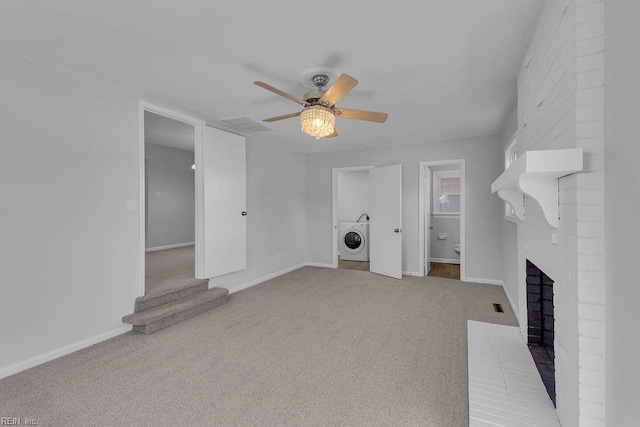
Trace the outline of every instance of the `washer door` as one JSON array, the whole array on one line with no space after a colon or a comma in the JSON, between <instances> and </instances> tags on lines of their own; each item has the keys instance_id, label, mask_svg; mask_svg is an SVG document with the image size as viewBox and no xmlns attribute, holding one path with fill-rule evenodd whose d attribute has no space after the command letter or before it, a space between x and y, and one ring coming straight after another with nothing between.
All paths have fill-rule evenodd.
<instances>
[{"instance_id":1,"label":"washer door","mask_svg":"<svg viewBox=\"0 0 640 427\"><path fill-rule=\"evenodd\" d=\"M347 252L352 254L356 254L362 251L364 247L365 240L363 234L359 230L349 229L343 236L343 241L344 247Z\"/></svg>"}]
</instances>

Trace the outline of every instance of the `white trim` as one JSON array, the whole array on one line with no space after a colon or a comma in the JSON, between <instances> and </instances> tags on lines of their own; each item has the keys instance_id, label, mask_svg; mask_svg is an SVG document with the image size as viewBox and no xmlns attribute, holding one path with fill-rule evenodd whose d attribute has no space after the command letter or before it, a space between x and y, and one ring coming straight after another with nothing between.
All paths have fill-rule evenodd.
<instances>
[{"instance_id":1,"label":"white trim","mask_svg":"<svg viewBox=\"0 0 640 427\"><path fill-rule=\"evenodd\" d=\"M306 266L316 267L327 268L335 269L338 267L328 263L307 262L306 261L305 265Z\"/></svg>"},{"instance_id":2,"label":"white trim","mask_svg":"<svg viewBox=\"0 0 640 427\"><path fill-rule=\"evenodd\" d=\"M125 325L104 333L52 351L8 366L4 368L0 369L0 379L10 376L25 370L42 364L90 346L114 337L122 334L131 331L132 325Z\"/></svg>"},{"instance_id":3,"label":"white trim","mask_svg":"<svg viewBox=\"0 0 640 427\"><path fill-rule=\"evenodd\" d=\"M139 173L139 195L138 199L139 215L139 239L138 244L139 264L140 268L138 278L139 296L145 295L146 268L145 252L146 244L146 223L145 218L146 212L146 205L145 201L146 191L145 163L145 141L144 118L145 104L139 100L138 109L138 135Z\"/></svg>"},{"instance_id":4,"label":"white trim","mask_svg":"<svg viewBox=\"0 0 640 427\"><path fill-rule=\"evenodd\" d=\"M518 309L516 311L516 306L513 301L504 283L502 283L503 290L505 294L513 312L519 325L520 324L519 313Z\"/></svg>"},{"instance_id":5,"label":"white trim","mask_svg":"<svg viewBox=\"0 0 640 427\"><path fill-rule=\"evenodd\" d=\"M492 279L476 278L470 277L466 277L466 279L461 281L470 283L487 284L500 286L504 287L504 283L500 280Z\"/></svg>"},{"instance_id":6,"label":"white trim","mask_svg":"<svg viewBox=\"0 0 640 427\"><path fill-rule=\"evenodd\" d=\"M461 246L460 263L460 281L468 281L466 274L466 199L466 159L450 159L452 160L430 161L424 161L419 163L419 219L418 242L419 246L418 255L418 261L421 275L425 277L425 247L426 241L425 234L425 177L424 171L425 167L441 166L446 165L460 165L460 190L461 194L460 209L460 242Z\"/></svg>"},{"instance_id":7,"label":"white trim","mask_svg":"<svg viewBox=\"0 0 640 427\"><path fill-rule=\"evenodd\" d=\"M145 249L145 252L153 252L162 250L178 248L190 246L194 246L196 242L188 242L186 243L174 244L170 245L160 246L148 248Z\"/></svg>"},{"instance_id":8,"label":"white trim","mask_svg":"<svg viewBox=\"0 0 640 427\"><path fill-rule=\"evenodd\" d=\"M458 213L432 213L431 215L432 217L436 217L442 219L458 219L460 218L460 214Z\"/></svg>"},{"instance_id":9,"label":"white trim","mask_svg":"<svg viewBox=\"0 0 640 427\"><path fill-rule=\"evenodd\" d=\"M425 275L418 272L404 271L403 270L402 275L411 276L421 277Z\"/></svg>"},{"instance_id":10,"label":"white trim","mask_svg":"<svg viewBox=\"0 0 640 427\"><path fill-rule=\"evenodd\" d=\"M509 168L513 162L517 159L517 154L516 150L517 146L517 130L506 147L505 146L504 152L505 170ZM513 208L505 201L504 203L505 207L504 211L505 219L506 220L517 224L517 219L514 212Z\"/></svg>"},{"instance_id":11,"label":"white trim","mask_svg":"<svg viewBox=\"0 0 640 427\"><path fill-rule=\"evenodd\" d=\"M206 121L202 119L191 116L166 107L161 106L144 100L139 100L139 106L142 107L144 111L148 111L159 115L186 123L194 126L199 125L206 125Z\"/></svg>"},{"instance_id":12,"label":"white trim","mask_svg":"<svg viewBox=\"0 0 640 427\"><path fill-rule=\"evenodd\" d=\"M332 255L333 264L331 268L338 268L338 201L338 189L337 174L340 172L352 172L369 170L375 167L373 166L356 166L354 167L348 167L332 168L332 223L333 231L332 248L333 246Z\"/></svg>"},{"instance_id":13,"label":"white trim","mask_svg":"<svg viewBox=\"0 0 640 427\"><path fill-rule=\"evenodd\" d=\"M301 263L264 276L263 276L245 283L229 287L229 294L232 294L267 281L290 272L301 268L306 266L308 263Z\"/></svg>"},{"instance_id":14,"label":"white trim","mask_svg":"<svg viewBox=\"0 0 640 427\"><path fill-rule=\"evenodd\" d=\"M203 151L203 137L204 127L199 125L194 127L194 163L196 164L195 177L195 232L195 278L206 279L204 272L204 192L203 169L202 165Z\"/></svg>"},{"instance_id":15,"label":"white trim","mask_svg":"<svg viewBox=\"0 0 640 427\"><path fill-rule=\"evenodd\" d=\"M460 260L458 259L453 259L435 258L431 258L430 261L433 262L439 263L454 264L460 264Z\"/></svg>"},{"instance_id":16,"label":"white trim","mask_svg":"<svg viewBox=\"0 0 640 427\"><path fill-rule=\"evenodd\" d=\"M139 284L139 296L145 296L145 253L146 255L145 226L145 147L144 114L147 111L189 124L194 126L201 125L206 125L205 121L201 119L192 117L182 113L139 99L138 104L138 138L139 170L139 195L138 199L139 211L139 238L138 245L139 263L140 269L138 278ZM196 151L196 175L199 168L199 160ZM197 197L199 185L197 179L195 183ZM198 262L198 250L196 247L196 269ZM196 208L196 224L198 223L199 213ZM196 230L196 241L201 240ZM199 202L196 196L196 207Z\"/></svg>"}]
</instances>

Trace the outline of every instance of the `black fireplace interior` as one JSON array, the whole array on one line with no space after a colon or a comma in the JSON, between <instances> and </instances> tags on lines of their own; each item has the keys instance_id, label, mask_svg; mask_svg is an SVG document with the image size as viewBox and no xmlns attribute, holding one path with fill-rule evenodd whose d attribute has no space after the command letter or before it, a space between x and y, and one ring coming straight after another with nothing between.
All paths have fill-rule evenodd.
<instances>
[{"instance_id":1,"label":"black fireplace interior","mask_svg":"<svg viewBox=\"0 0 640 427\"><path fill-rule=\"evenodd\" d=\"M527 285L528 336L528 346L536 364L548 393L554 405L556 404L555 387L554 344L554 325L553 280L527 259L527 277L526 281Z\"/></svg>"}]
</instances>

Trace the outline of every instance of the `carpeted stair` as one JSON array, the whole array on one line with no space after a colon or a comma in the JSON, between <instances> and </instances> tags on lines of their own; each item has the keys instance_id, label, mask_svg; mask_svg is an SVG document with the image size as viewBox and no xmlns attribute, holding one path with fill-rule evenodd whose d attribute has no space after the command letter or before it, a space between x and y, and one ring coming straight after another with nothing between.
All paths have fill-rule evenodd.
<instances>
[{"instance_id":1,"label":"carpeted stair","mask_svg":"<svg viewBox=\"0 0 640 427\"><path fill-rule=\"evenodd\" d=\"M134 313L123 317L122 322L132 324L134 331L145 334L150 334L216 307L225 303L229 292L223 288L216 288L208 289L208 280L195 280L190 284L140 297L136 299Z\"/></svg>"}]
</instances>

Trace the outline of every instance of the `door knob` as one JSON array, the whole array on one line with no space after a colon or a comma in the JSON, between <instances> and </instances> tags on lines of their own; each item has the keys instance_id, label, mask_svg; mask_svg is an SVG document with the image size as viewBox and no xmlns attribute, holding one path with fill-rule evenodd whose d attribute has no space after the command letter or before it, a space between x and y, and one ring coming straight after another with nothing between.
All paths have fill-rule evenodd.
<instances>
[{"instance_id":1,"label":"door knob","mask_svg":"<svg viewBox=\"0 0 640 427\"><path fill-rule=\"evenodd\" d=\"M247 216L247 212L246 211L242 211L241 215L243 216Z\"/></svg>"},{"instance_id":2,"label":"door knob","mask_svg":"<svg viewBox=\"0 0 640 427\"><path fill-rule=\"evenodd\" d=\"M394 230L395 233L400 233L401 231L402 230L397 228L395 229Z\"/></svg>"},{"instance_id":3,"label":"door knob","mask_svg":"<svg viewBox=\"0 0 640 427\"><path fill-rule=\"evenodd\" d=\"M435 228L431 226L430 225L429 230L433 230Z\"/></svg>"}]
</instances>

